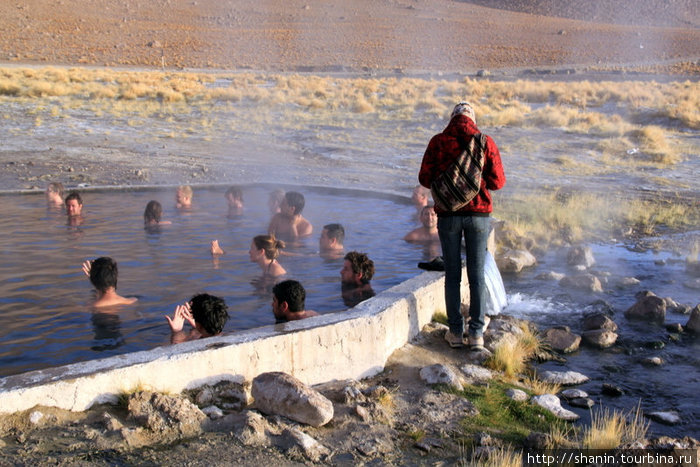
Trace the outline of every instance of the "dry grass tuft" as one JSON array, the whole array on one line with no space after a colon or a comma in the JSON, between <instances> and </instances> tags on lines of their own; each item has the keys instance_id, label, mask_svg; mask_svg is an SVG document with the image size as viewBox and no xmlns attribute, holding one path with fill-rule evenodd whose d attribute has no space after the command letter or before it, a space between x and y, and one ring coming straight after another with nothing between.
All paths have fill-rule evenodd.
<instances>
[{"instance_id":1,"label":"dry grass tuft","mask_svg":"<svg viewBox=\"0 0 700 467\"><path fill-rule=\"evenodd\" d=\"M649 423L643 419L640 407L638 406L635 411L627 416L620 412L616 411L610 412L606 409L602 409L592 413L591 418L591 426L584 430L582 443L582 447L586 449L613 449L624 443L643 440L648 430Z\"/></svg>"},{"instance_id":2,"label":"dry grass tuft","mask_svg":"<svg viewBox=\"0 0 700 467\"><path fill-rule=\"evenodd\" d=\"M524 371L526 362L529 356L524 346L523 347L517 339L505 339L498 344L493 353L485 362L485 366L494 370L503 372L506 378L512 378Z\"/></svg>"},{"instance_id":3,"label":"dry grass tuft","mask_svg":"<svg viewBox=\"0 0 700 467\"><path fill-rule=\"evenodd\" d=\"M521 467L522 463L522 454L507 445L506 447L491 448L485 458L481 457L478 459L472 459L468 461L463 457L458 463L458 465L468 467Z\"/></svg>"},{"instance_id":4,"label":"dry grass tuft","mask_svg":"<svg viewBox=\"0 0 700 467\"><path fill-rule=\"evenodd\" d=\"M665 165L671 165L682 161L682 157L677 148L670 143L668 137L668 132L662 128L657 126L649 125L632 132L632 136L637 138L640 144L640 150L649 156L651 161L657 163Z\"/></svg>"},{"instance_id":5,"label":"dry grass tuft","mask_svg":"<svg viewBox=\"0 0 700 467\"><path fill-rule=\"evenodd\" d=\"M561 385L557 383L550 383L542 381L538 379L534 373L533 376L529 377L524 380L524 384L536 395L551 394L557 394L561 389Z\"/></svg>"}]
</instances>

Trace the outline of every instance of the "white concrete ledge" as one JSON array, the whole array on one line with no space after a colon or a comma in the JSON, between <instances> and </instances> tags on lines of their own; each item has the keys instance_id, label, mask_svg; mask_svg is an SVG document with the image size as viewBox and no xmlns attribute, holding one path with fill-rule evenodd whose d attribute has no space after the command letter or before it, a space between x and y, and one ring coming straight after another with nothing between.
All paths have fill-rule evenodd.
<instances>
[{"instance_id":1,"label":"white concrete ledge","mask_svg":"<svg viewBox=\"0 0 700 467\"><path fill-rule=\"evenodd\" d=\"M140 388L163 392L178 393L186 389L227 380L239 382L250 381L260 373L272 371L286 372L311 385L338 379L363 378L376 374L383 369L390 355L417 334L437 310L444 310L444 273L425 272L382 293L350 310L294 322L270 326L139 352L0 378L0 413L12 413L29 409L35 406L48 406L75 411L83 411L98 403L115 402L120 394ZM465 280L462 287L463 298L469 295Z\"/></svg>"}]
</instances>

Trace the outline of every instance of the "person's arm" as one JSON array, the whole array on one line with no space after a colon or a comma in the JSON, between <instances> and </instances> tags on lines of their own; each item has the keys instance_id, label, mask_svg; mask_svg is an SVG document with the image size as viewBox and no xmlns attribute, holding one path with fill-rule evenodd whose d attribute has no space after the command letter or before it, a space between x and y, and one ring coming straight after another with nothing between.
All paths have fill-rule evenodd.
<instances>
[{"instance_id":1,"label":"person's arm","mask_svg":"<svg viewBox=\"0 0 700 467\"><path fill-rule=\"evenodd\" d=\"M437 162L437 135L430 139L430 141L424 154L418 176L419 183L424 187L430 188L435 177L435 173Z\"/></svg>"},{"instance_id":2,"label":"person's arm","mask_svg":"<svg viewBox=\"0 0 700 467\"><path fill-rule=\"evenodd\" d=\"M499 149L491 137L487 137L486 151L486 159L484 169L482 173L482 177L488 190L497 190L503 187L506 183L506 179L500 155Z\"/></svg>"}]
</instances>

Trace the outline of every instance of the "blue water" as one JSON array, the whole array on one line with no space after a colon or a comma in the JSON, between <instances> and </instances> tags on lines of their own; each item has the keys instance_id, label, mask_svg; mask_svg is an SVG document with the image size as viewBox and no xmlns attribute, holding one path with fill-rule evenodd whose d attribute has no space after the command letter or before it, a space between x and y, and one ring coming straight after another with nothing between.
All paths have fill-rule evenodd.
<instances>
[{"instance_id":1,"label":"blue water","mask_svg":"<svg viewBox=\"0 0 700 467\"><path fill-rule=\"evenodd\" d=\"M253 236L266 233L270 216L266 203L271 187L244 187L245 212L234 220L226 217L225 187L195 190L193 211L181 213L174 208L174 191L83 192L85 223L79 227L68 227L62 210L47 208L42 195L3 196L5 220L0 237L0 316L4 317L0 331L0 376L163 346L170 345L170 331L164 316L196 293L205 292L224 297L231 315L224 332L228 333L274 323L271 307L270 284L260 284L261 269L249 260L248 252ZM284 277L299 280L307 290L307 308L323 313L341 312L347 308L340 295L340 273L343 259L325 260L318 255L318 240L323 224L342 222L346 231L345 251L358 250L367 253L375 263L376 273L371 283L377 293L420 273L415 264L428 258L422 247L405 243L401 237L417 226L414 207L405 198L354 193L348 190L299 189L306 197L305 215L314 226L314 234L289 251L298 256L283 256L279 260L289 273ZM122 307L118 313L105 313L89 307L94 291L81 269L82 261L100 256L112 256L119 264L118 293L139 298L135 305ZM143 231L143 210L150 199L159 200L165 209L164 219L173 222L154 234ZM227 253L214 262L209 250L210 241L217 238Z\"/></svg>"}]
</instances>

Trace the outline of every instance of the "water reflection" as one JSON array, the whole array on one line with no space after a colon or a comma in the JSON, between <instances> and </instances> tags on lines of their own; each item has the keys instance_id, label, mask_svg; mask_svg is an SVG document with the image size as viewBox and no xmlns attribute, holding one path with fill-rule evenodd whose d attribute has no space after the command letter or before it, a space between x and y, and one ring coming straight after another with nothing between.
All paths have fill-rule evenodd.
<instances>
[{"instance_id":1,"label":"water reflection","mask_svg":"<svg viewBox=\"0 0 700 467\"><path fill-rule=\"evenodd\" d=\"M125 341L121 331L121 320L118 313L112 312L94 311L91 317L91 321L93 325L94 333L94 342L90 349L96 351L112 350L124 345Z\"/></svg>"}]
</instances>

